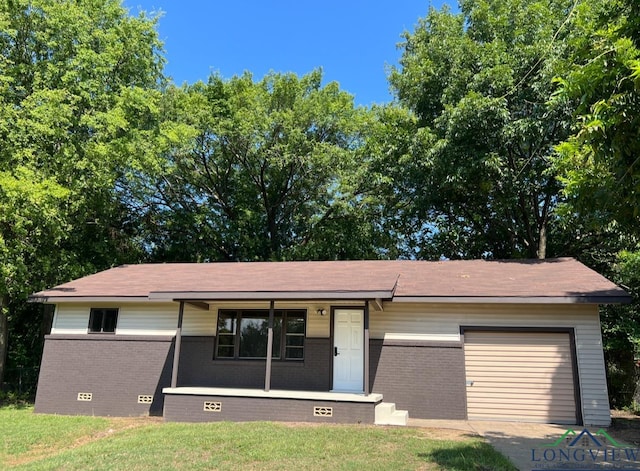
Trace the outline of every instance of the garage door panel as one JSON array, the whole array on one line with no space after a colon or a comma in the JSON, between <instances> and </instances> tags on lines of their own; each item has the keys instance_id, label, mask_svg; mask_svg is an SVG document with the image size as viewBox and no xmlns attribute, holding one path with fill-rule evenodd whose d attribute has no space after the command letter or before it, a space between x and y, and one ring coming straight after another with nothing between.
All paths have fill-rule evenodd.
<instances>
[{"instance_id":1,"label":"garage door panel","mask_svg":"<svg viewBox=\"0 0 640 471\"><path fill-rule=\"evenodd\" d=\"M564 424L571 424L575 421L575 417L568 415L564 415L554 412L549 413L545 412L536 413L536 411L531 411L527 416L526 422L543 423L549 423L549 416L552 415L557 423ZM496 411L488 411L488 413L491 417L491 420L502 421L515 421L519 422L523 421L521 414L504 412L506 411L494 410ZM480 416L476 419L469 419L472 420L490 420Z\"/></svg>"},{"instance_id":2,"label":"garage door panel","mask_svg":"<svg viewBox=\"0 0 640 471\"><path fill-rule=\"evenodd\" d=\"M476 408L476 412L480 414L485 414L495 410L502 415L506 415L521 416L523 412L530 416L543 417L552 414L557 416L574 418L572 414L567 414L567 409L560 406L556 407L542 408L542 409L530 406L521 406L516 410L513 404L503 403L505 404L486 404L481 407Z\"/></svg>"},{"instance_id":3,"label":"garage door panel","mask_svg":"<svg viewBox=\"0 0 640 471\"><path fill-rule=\"evenodd\" d=\"M473 399L474 404L487 404L499 401L499 404L521 404L525 405L531 403L537 407L541 405L545 407L550 407L562 404L562 405L573 404L573 396L569 395L556 395L555 400L551 405L544 394L528 393L524 394L520 394L516 397L512 393L495 391L490 393L485 393L477 395L469 394L469 398Z\"/></svg>"},{"instance_id":4,"label":"garage door panel","mask_svg":"<svg viewBox=\"0 0 640 471\"><path fill-rule=\"evenodd\" d=\"M563 352L570 353L570 347L548 344L536 345L528 343L519 343L517 344L507 344L485 345L473 345L471 352L478 354L486 353L491 354L497 351L501 351L518 353L521 352L520 347L524 346L535 347L536 354L553 354Z\"/></svg>"},{"instance_id":5,"label":"garage door panel","mask_svg":"<svg viewBox=\"0 0 640 471\"><path fill-rule=\"evenodd\" d=\"M543 358L538 358L533 363L526 360L520 362L513 358L502 362L498 361L494 358L488 358L484 361L472 360L468 362L468 368L480 371L502 371L515 373L520 371L529 372L547 372L552 370L562 374L567 369L572 369L572 361L550 361Z\"/></svg>"},{"instance_id":6,"label":"garage door panel","mask_svg":"<svg viewBox=\"0 0 640 471\"><path fill-rule=\"evenodd\" d=\"M498 332L466 331L464 335L465 365L467 384L467 411L469 419L496 420L514 420L539 422L576 423L576 413L572 352L569 333L527 332Z\"/></svg>"},{"instance_id":7,"label":"garage door panel","mask_svg":"<svg viewBox=\"0 0 640 471\"><path fill-rule=\"evenodd\" d=\"M500 405L494 404L489 405L485 405L482 407L475 408L475 412L479 415L484 414L494 413L502 415L509 415L522 418L522 413L526 413L527 417L547 417L551 414L560 417L567 417L575 420L575 417L571 413L567 413L567 409L560 407L538 408L530 406L524 406L516 410L511 404L504 404ZM474 412L473 408L470 412Z\"/></svg>"},{"instance_id":8,"label":"garage door panel","mask_svg":"<svg viewBox=\"0 0 640 471\"><path fill-rule=\"evenodd\" d=\"M502 391L508 391L511 395L516 391L520 394L529 391L536 391L540 390L550 392L555 390L557 394L562 390L573 391L573 382L569 379L563 379L555 382L555 378L540 379L535 381L526 378L521 381L502 381L498 379L493 381L481 380L473 380L473 385L468 388L468 393L478 394L483 392ZM548 381L553 381L553 386L548 385Z\"/></svg>"},{"instance_id":9,"label":"garage door panel","mask_svg":"<svg viewBox=\"0 0 640 471\"><path fill-rule=\"evenodd\" d=\"M488 358L492 358L499 353L503 355L505 361L513 360L514 358L518 358L520 360L533 361L537 358L548 359L571 359L571 350L567 350L551 352L546 352L530 351L529 353L515 350L499 350L497 349L492 352L488 351L479 352L473 351L469 351L469 359L483 360ZM527 346L530 348L536 348L532 346Z\"/></svg>"}]
</instances>

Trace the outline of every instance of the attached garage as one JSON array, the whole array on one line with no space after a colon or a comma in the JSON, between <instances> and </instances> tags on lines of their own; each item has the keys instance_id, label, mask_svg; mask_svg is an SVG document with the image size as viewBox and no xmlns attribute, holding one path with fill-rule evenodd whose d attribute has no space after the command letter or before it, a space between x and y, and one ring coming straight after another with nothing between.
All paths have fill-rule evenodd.
<instances>
[{"instance_id":1,"label":"attached garage","mask_svg":"<svg viewBox=\"0 0 640 471\"><path fill-rule=\"evenodd\" d=\"M577 380L575 355L572 331L495 331L464 329L464 345L467 403L467 415L470 420L488 420L521 421L564 424L575 424L581 422L576 398Z\"/></svg>"}]
</instances>

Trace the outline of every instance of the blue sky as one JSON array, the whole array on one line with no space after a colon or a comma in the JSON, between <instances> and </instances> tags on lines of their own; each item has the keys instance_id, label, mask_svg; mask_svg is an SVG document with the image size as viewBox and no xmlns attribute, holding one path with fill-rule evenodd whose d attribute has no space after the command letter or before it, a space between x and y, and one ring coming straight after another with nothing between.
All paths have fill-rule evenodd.
<instances>
[{"instance_id":1,"label":"blue sky","mask_svg":"<svg viewBox=\"0 0 640 471\"><path fill-rule=\"evenodd\" d=\"M125 0L124 4L135 15L139 10L164 12L159 23L159 34L165 45L165 56L168 62L164 71L178 84L205 81L213 71L228 79L249 70L257 81L271 70L278 72L292 72L302 75L322 66L325 82L337 81L343 89L354 95L356 104L388 103L392 98L386 76L386 67L397 64L401 52L396 47L404 30L412 31L419 18L426 15L429 5L440 9L443 0L398 0L394 1L328 0L321 2L309 2L302 0Z\"/></svg>"}]
</instances>

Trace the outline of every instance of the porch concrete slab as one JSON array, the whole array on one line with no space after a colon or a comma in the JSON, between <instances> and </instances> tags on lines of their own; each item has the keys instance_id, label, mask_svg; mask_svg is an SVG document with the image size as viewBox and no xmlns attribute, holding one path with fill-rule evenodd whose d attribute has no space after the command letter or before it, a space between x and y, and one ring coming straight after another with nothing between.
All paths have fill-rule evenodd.
<instances>
[{"instance_id":1,"label":"porch concrete slab","mask_svg":"<svg viewBox=\"0 0 640 471\"><path fill-rule=\"evenodd\" d=\"M568 428L581 429L581 426L556 425L516 422L498 422L454 420L432 420L410 419L408 426L451 429L466 431L470 433L480 435L498 451L507 457L520 471L540 471L546 469L532 461L532 450L546 444L552 443L565 433ZM554 465L553 469L558 469L562 466Z\"/></svg>"},{"instance_id":2,"label":"porch concrete slab","mask_svg":"<svg viewBox=\"0 0 640 471\"><path fill-rule=\"evenodd\" d=\"M220 396L235 397L270 398L295 399L323 401L351 402L368 403L377 403L382 401L383 397L381 394L373 394L365 395L361 393L333 392L308 391L286 390L274 390L266 391L259 389L231 388L205 387L177 387L175 388L163 388L162 392L165 394L176 395Z\"/></svg>"}]
</instances>

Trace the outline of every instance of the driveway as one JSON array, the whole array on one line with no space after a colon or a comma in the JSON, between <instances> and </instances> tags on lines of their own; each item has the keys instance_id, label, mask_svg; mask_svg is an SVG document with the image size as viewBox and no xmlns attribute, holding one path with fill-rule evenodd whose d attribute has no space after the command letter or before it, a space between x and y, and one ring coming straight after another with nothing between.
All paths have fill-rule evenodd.
<instances>
[{"instance_id":1,"label":"driveway","mask_svg":"<svg viewBox=\"0 0 640 471\"><path fill-rule=\"evenodd\" d=\"M640 470L640 456L631 454L631 460L624 456L627 452L623 445L614 442L607 442L608 435L604 435L602 429L595 427L588 428L589 434L584 433L584 427L514 422L460 421L409 419L409 426L462 430L482 436L498 451L509 458L520 471L532 471L567 469L593 470L602 469L614 470L618 469L631 470ZM573 441L578 436L583 437L579 440ZM564 436L565 440L557 440Z\"/></svg>"}]
</instances>

